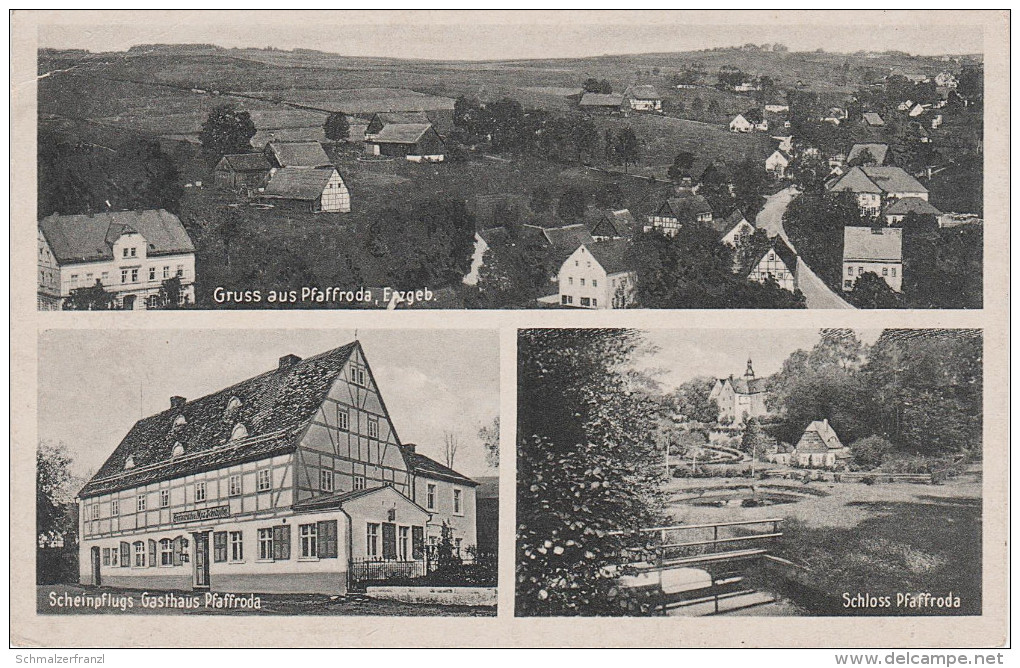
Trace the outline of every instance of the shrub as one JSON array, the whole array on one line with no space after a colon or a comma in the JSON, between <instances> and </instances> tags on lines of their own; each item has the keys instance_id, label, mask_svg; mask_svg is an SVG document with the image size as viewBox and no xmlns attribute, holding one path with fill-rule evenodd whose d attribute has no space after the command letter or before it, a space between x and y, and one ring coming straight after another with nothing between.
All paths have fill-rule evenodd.
<instances>
[{"instance_id":1,"label":"shrub","mask_svg":"<svg viewBox=\"0 0 1020 668\"><path fill-rule=\"evenodd\" d=\"M880 466L893 450L893 444L884 438L873 435L859 439L850 445L850 449L853 456L853 462L865 470L875 469Z\"/></svg>"}]
</instances>

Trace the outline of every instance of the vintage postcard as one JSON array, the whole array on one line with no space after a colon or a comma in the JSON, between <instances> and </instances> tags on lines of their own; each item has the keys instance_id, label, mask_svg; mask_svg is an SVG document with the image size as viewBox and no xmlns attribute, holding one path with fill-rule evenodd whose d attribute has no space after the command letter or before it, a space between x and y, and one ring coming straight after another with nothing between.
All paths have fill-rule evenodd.
<instances>
[{"instance_id":1,"label":"vintage postcard","mask_svg":"<svg viewBox=\"0 0 1020 668\"><path fill-rule=\"evenodd\" d=\"M11 18L11 301L12 305L11 644L20 647L1000 647L1008 643L1009 11L405 11L67 11L13 11Z\"/></svg>"}]
</instances>

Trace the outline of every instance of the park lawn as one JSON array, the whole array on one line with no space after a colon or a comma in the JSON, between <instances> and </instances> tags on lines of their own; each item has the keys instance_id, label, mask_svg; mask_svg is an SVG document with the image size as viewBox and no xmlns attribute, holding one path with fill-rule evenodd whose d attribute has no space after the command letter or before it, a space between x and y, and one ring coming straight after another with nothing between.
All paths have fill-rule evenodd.
<instances>
[{"instance_id":1,"label":"park lawn","mask_svg":"<svg viewBox=\"0 0 1020 668\"><path fill-rule=\"evenodd\" d=\"M47 615L109 614L124 615L226 615L234 616L283 615L332 616L445 616L490 617L496 614L496 607L474 606L453 606L413 604L373 599L360 595L332 597L324 594L259 594L261 609L204 607L204 594L187 591L174 591L176 595L186 597L198 595L203 604L197 608L159 608L141 607L142 590L118 589L107 587L89 587L67 584L37 585L37 613ZM93 608L54 607L50 605L50 594L97 597L107 592L113 597L132 597L133 607L126 609L116 606ZM167 592L148 592L153 595Z\"/></svg>"}]
</instances>

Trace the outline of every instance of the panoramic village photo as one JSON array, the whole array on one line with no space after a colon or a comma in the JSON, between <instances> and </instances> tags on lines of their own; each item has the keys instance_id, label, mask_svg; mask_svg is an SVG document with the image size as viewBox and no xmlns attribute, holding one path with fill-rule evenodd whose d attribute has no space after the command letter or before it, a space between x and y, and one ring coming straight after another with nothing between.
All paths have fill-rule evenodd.
<instances>
[{"instance_id":1,"label":"panoramic village photo","mask_svg":"<svg viewBox=\"0 0 1020 668\"><path fill-rule=\"evenodd\" d=\"M488 25L480 14L477 25L394 24L347 27L314 24L138 26L130 38L114 26L42 25L38 53L38 308L42 310L233 309L591 309L648 308L977 309L983 306L984 77L981 28L972 26L787 27L650 25Z\"/></svg>"},{"instance_id":2,"label":"panoramic village photo","mask_svg":"<svg viewBox=\"0 0 1020 668\"><path fill-rule=\"evenodd\" d=\"M925 616L982 614L983 333L979 330L949 329L745 329L527 329L518 335L516 616L728 615L783 616Z\"/></svg>"},{"instance_id":3,"label":"panoramic village photo","mask_svg":"<svg viewBox=\"0 0 1020 668\"><path fill-rule=\"evenodd\" d=\"M498 535L499 369L497 334L486 330L109 330L42 331L39 343L39 441L37 459L37 612L43 614L219 614L495 616Z\"/></svg>"}]
</instances>

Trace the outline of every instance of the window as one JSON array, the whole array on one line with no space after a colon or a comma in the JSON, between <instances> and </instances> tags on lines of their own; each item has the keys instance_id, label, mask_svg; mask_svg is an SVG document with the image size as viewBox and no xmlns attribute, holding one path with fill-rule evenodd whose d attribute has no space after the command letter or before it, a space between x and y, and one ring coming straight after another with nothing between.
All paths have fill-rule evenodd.
<instances>
[{"instance_id":1,"label":"window","mask_svg":"<svg viewBox=\"0 0 1020 668\"><path fill-rule=\"evenodd\" d=\"M272 486L271 473L271 469L260 469L257 474L257 490L261 492L270 490Z\"/></svg>"},{"instance_id":2,"label":"window","mask_svg":"<svg viewBox=\"0 0 1020 668\"><path fill-rule=\"evenodd\" d=\"M126 246L124 249L123 247L123 252L122 254L124 258L127 258L129 255L129 250Z\"/></svg>"},{"instance_id":3,"label":"window","mask_svg":"<svg viewBox=\"0 0 1020 668\"><path fill-rule=\"evenodd\" d=\"M305 524L299 526L300 532L301 554L301 558L317 558L318 554L317 543L317 524Z\"/></svg>"},{"instance_id":4,"label":"window","mask_svg":"<svg viewBox=\"0 0 1020 668\"><path fill-rule=\"evenodd\" d=\"M853 282L850 280L845 280L844 283L844 288L849 290L852 286Z\"/></svg>"},{"instance_id":5,"label":"window","mask_svg":"<svg viewBox=\"0 0 1020 668\"><path fill-rule=\"evenodd\" d=\"M426 508L429 510L434 510L435 506L437 486L434 484L428 483L426 490Z\"/></svg>"},{"instance_id":6,"label":"window","mask_svg":"<svg viewBox=\"0 0 1020 668\"><path fill-rule=\"evenodd\" d=\"M351 372L352 382L356 385L364 387L366 384L366 379L365 368L357 366L351 366Z\"/></svg>"},{"instance_id":7,"label":"window","mask_svg":"<svg viewBox=\"0 0 1020 668\"><path fill-rule=\"evenodd\" d=\"M241 475L237 474L229 476L229 496L240 496L242 493L242 480Z\"/></svg>"},{"instance_id":8,"label":"window","mask_svg":"<svg viewBox=\"0 0 1020 668\"><path fill-rule=\"evenodd\" d=\"M580 278L580 284L581 286L585 286L585 280L584 278Z\"/></svg>"},{"instance_id":9,"label":"window","mask_svg":"<svg viewBox=\"0 0 1020 668\"><path fill-rule=\"evenodd\" d=\"M366 553L368 557L379 557L379 524L375 523L367 523L366 544Z\"/></svg>"},{"instance_id":10,"label":"window","mask_svg":"<svg viewBox=\"0 0 1020 668\"><path fill-rule=\"evenodd\" d=\"M136 503L136 507L138 512L146 511L146 497L143 493L137 496Z\"/></svg>"},{"instance_id":11,"label":"window","mask_svg":"<svg viewBox=\"0 0 1020 668\"><path fill-rule=\"evenodd\" d=\"M888 269L887 267L883 267L882 270L882 275L884 276L888 276Z\"/></svg>"},{"instance_id":12,"label":"window","mask_svg":"<svg viewBox=\"0 0 1020 668\"><path fill-rule=\"evenodd\" d=\"M349 409L345 407L337 407L337 425L339 430L344 431L349 431L350 426Z\"/></svg>"},{"instance_id":13,"label":"window","mask_svg":"<svg viewBox=\"0 0 1020 668\"><path fill-rule=\"evenodd\" d=\"M568 285L573 285L573 277L568 277Z\"/></svg>"},{"instance_id":14,"label":"window","mask_svg":"<svg viewBox=\"0 0 1020 668\"><path fill-rule=\"evenodd\" d=\"M896 268L892 268L892 274L890 274L894 277L896 277L897 273L897 269Z\"/></svg>"},{"instance_id":15,"label":"window","mask_svg":"<svg viewBox=\"0 0 1020 668\"><path fill-rule=\"evenodd\" d=\"M111 501L111 517L115 517L119 516L119 500L115 499Z\"/></svg>"},{"instance_id":16,"label":"window","mask_svg":"<svg viewBox=\"0 0 1020 668\"><path fill-rule=\"evenodd\" d=\"M366 480L365 476L361 475L355 475L353 481L353 488L355 491L362 490L366 489Z\"/></svg>"},{"instance_id":17,"label":"window","mask_svg":"<svg viewBox=\"0 0 1020 668\"><path fill-rule=\"evenodd\" d=\"M163 508L169 507L170 503L170 493L168 489L164 489L159 491L160 499L160 507Z\"/></svg>"},{"instance_id":18,"label":"window","mask_svg":"<svg viewBox=\"0 0 1020 668\"><path fill-rule=\"evenodd\" d=\"M145 545L143 541L136 541L134 544L134 561L133 563L134 567L145 567Z\"/></svg>"},{"instance_id":19,"label":"window","mask_svg":"<svg viewBox=\"0 0 1020 668\"><path fill-rule=\"evenodd\" d=\"M229 531L230 559L233 562L240 562L244 560L243 547L243 535L241 531Z\"/></svg>"},{"instance_id":20,"label":"window","mask_svg":"<svg viewBox=\"0 0 1020 668\"><path fill-rule=\"evenodd\" d=\"M164 266L163 269L163 278L165 279L169 278L169 266Z\"/></svg>"},{"instance_id":21,"label":"window","mask_svg":"<svg viewBox=\"0 0 1020 668\"><path fill-rule=\"evenodd\" d=\"M319 490L325 492L332 492L334 488L334 474L332 469L324 469L320 469Z\"/></svg>"},{"instance_id":22,"label":"window","mask_svg":"<svg viewBox=\"0 0 1020 668\"><path fill-rule=\"evenodd\" d=\"M379 420L376 418L368 418L368 437L373 438L379 438Z\"/></svg>"},{"instance_id":23,"label":"window","mask_svg":"<svg viewBox=\"0 0 1020 668\"><path fill-rule=\"evenodd\" d=\"M184 275L184 265L177 265L176 274L177 277L183 277Z\"/></svg>"},{"instance_id":24,"label":"window","mask_svg":"<svg viewBox=\"0 0 1020 668\"><path fill-rule=\"evenodd\" d=\"M132 269L131 270L131 281L132 283L136 283L138 282L138 278L139 270L136 268Z\"/></svg>"},{"instance_id":25,"label":"window","mask_svg":"<svg viewBox=\"0 0 1020 668\"><path fill-rule=\"evenodd\" d=\"M272 560L274 552L274 532L272 528L264 528L258 530L259 556L259 560Z\"/></svg>"},{"instance_id":26,"label":"window","mask_svg":"<svg viewBox=\"0 0 1020 668\"><path fill-rule=\"evenodd\" d=\"M130 251L130 257L136 257L137 255L137 248L131 246Z\"/></svg>"},{"instance_id":27,"label":"window","mask_svg":"<svg viewBox=\"0 0 1020 668\"><path fill-rule=\"evenodd\" d=\"M102 548L102 566L110 566L110 548Z\"/></svg>"},{"instance_id":28,"label":"window","mask_svg":"<svg viewBox=\"0 0 1020 668\"><path fill-rule=\"evenodd\" d=\"M184 446L180 442L176 442L172 450L171 457L178 457L184 454Z\"/></svg>"},{"instance_id":29,"label":"window","mask_svg":"<svg viewBox=\"0 0 1020 668\"><path fill-rule=\"evenodd\" d=\"M109 278L109 272L102 272L101 275L101 281L104 285L108 284Z\"/></svg>"},{"instance_id":30,"label":"window","mask_svg":"<svg viewBox=\"0 0 1020 668\"><path fill-rule=\"evenodd\" d=\"M219 563L226 562L228 549L227 542L227 532L223 531L213 532L213 561Z\"/></svg>"},{"instance_id":31,"label":"window","mask_svg":"<svg viewBox=\"0 0 1020 668\"><path fill-rule=\"evenodd\" d=\"M461 489L455 488L453 490L453 511L455 515L463 515L463 493Z\"/></svg>"},{"instance_id":32,"label":"window","mask_svg":"<svg viewBox=\"0 0 1020 668\"><path fill-rule=\"evenodd\" d=\"M155 267L150 267L149 270L149 281L155 281L156 277L156 271Z\"/></svg>"},{"instance_id":33,"label":"window","mask_svg":"<svg viewBox=\"0 0 1020 668\"><path fill-rule=\"evenodd\" d=\"M100 517L100 508L98 503L91 505L90 514L91 520L98 520Z\"/></svg>"},{"instance_id":34,"label":"window","mask_svg":"<svg viewBox=\"0 0 1020 668\"><path fill-rule=\"evenodd\" d=\"M581 297L580 300L580 305L583 306L590 306L590 298L586 297Z\"/></svg>"},{"instance_id":35,"label":"window","mask_svg":"<svg viewBox=\"0 0 1020 668\"><path fill-rule=\"evenodd\" d=\"M110 549L110 566L119 566L119 558L120 550L115 547Z\"/></svg>"},{"instance_id":36,"label":"window","mask_svg":"<svg viewBox=\"0 0 1020 668\"><path fill-rule=\"evenodd\" d=\"M128 270L126 269L122 269L121 272L121 283L127 283L128 275Z\"/></svg>"},{"instance_id":37,"label":"window","mask_svg":"<svg viewBox=\"0 0 1020 668\"><path fill-rule=\"evenodd\" d=\"M164 538L159 541L160 565L163 566L173 566L173 541L168 538Z\"/></svg>"},{"instance_id":38,"label":"window","mask_svg":"<svg viewBox=\"0 0 1020 668\"><path fill-rule=\"evenodd\" d=\"M204 480L196 483L195 488L194 500L197 502L205 501L207 497L207 484Z\"/></svg>"},{"instance_id":39,"label":"window","mask_svg":"<svg viewBox=\"0 0 1020 668\"><path fill-rule=\"evenodd\" d=\"M592 298L592 305L593 307L597 307L597 300L596 298Z\"/></svg>"},{"instance_id":40,"label":"window","mask_svg":"<svg viewBox=\"0 0 1020 668\"><path fill-rule=\"evenodd\" d=\"M231 441L243 439L248 437L248 431L243 423L238 423L233 429L230 436L229 440Z\"/></svg>"},{"instance_id":41,"label":"window","mask_svg":"<svg viewBox=\"0 0 1020 668\"><path fill-rule=\"evenodd\" d=\"M853 276L854 270L855 269L851 266L847 267L847 275L849 276Z\"/></svg>"},{"instance_id":42,"label":"window","mask_svg":"<svg viewBox=\"0 0 1020 668\"><path fill-rule=\"evenodd\" d=\"M400 561L410 561L410 551L409 547L410 541L410 528L406 526L401 526L399 529L399 539L398 543L399 557Z\"/></svg>"}]
</instances>

